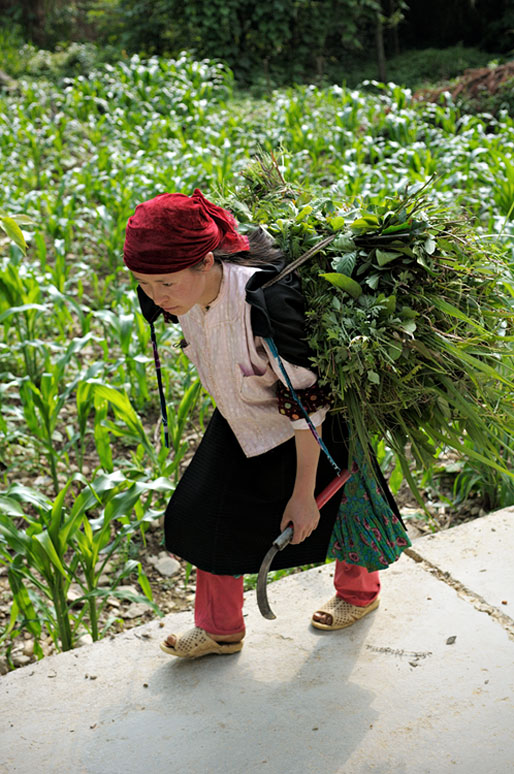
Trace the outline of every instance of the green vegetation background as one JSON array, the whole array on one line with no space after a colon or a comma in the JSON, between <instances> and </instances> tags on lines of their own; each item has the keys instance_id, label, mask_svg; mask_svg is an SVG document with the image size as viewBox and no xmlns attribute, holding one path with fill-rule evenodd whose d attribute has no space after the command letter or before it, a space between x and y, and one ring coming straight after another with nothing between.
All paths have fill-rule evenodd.
<instances>
[{"instance_id":1,"label":"green vegetation background","mask_svg":"<svg viewBox=\"0 0 514 774\"><path fill-rule=\"evenodd\" d=\"M390 4L377 22L378 3L296 3L297 11L327 8L317 45L307 47L296 86L273 87L291 76L285 53L274 49L265 67L230 70L217 42L214 61L196 43L196 55L176 52L169 24L145 46L128 36L152 20L142 3L123 1L90 3L2 3L0 113L0 219L6 235L0 242L0 563L6 565L14 604L0 640L11 644L25 630L39 643L47 633L58 647L70 648L84 630L96 638L116 623L107 598L126 595L124 579L135 579L142 593L134 598L151 600L152 592L138 555L206 421L211 406L191 368L175 348L177 331L160 325L158 335L171 423L172 451L163 449L155 429L159 414L148 329L137 313L135 294L121 260L124 226L137 203L162 191L200 189L220 200L236 187L249 160L262 148L274 153L285 179L339 201L371 203L436 175L430 195L441 205L457 206L471 218L475 231L505 248L513 265L514 142L512 80L472 104L443 93L433 101L416 100L407 84L350 81L351 63L360 59L361 72L376 76L377 29L393 53L395 36L417 44L414 10L421 4ZM417 472L431 508L452 508L474 493L486 509L514 502L513 484L463 460L446 460L442 451L431 468ZM452 59L444 78L466 67L509 58L507 3L492 3L497 15L485 15L480 34L447 53L402 54L412 84L440 74L435 65ZM377 450L396 491L403 480L388 450L378 443ZM340 36L341 6L355 23L356 52ZM485 3L452 3L474 19ZM99 581L108 562L115 568L110 588ZM173 3L151 3L168 20ZM211 30L222 12L221 4L209 4L219 14L211 19ZM265 25L253 20L265 45ZM300 83L314 72L317 83ZM72 583L80 595L69 601ZM440 486L442 474L454 487ZM385 51L391 73L395 60ZM327 53L323 62L315 59L321 50Z\"/></svg>"}]
</instances>

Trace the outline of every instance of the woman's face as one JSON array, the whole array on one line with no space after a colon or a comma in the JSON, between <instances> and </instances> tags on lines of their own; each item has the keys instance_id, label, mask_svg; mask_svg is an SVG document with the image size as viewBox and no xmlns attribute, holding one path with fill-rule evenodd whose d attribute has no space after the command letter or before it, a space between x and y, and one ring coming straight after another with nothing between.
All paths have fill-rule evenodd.
<instances>
[{"instance_id":1,"label":"woman's face","mask_svg":"<svg viewBox=\"0 0 514 774\"><path fill-rule=\"evenodd\" d=\"M190 268L171 273L157 274L144 274L133 271L132 274L144 292L148 296L159 306L167 312L177 316L186 314L194 305L199 304L205 306L209 305L217 296L221 279L221 271L217 271L219 267L206 258L202 266L198 268Z\"/></svg>"}]
</instances>

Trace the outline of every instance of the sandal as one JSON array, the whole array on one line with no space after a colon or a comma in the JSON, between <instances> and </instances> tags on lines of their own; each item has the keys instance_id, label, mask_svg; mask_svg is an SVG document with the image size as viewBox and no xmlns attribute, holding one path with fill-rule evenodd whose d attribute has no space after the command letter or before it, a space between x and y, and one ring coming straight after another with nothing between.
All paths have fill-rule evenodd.
<instances>
[{"instance_id":1,"label":"sandal","mask_svg":"<svg viewBox=\"0 0 514 774\"><path fill-rule=\"evenodd\" d=\"M314 627L324 630L338 630L350 626L363 617L378 607L379 601L378 597L371 603L364 607L352 605L336 595L316 611L317 612L331 616L332 620L331 624L325 624L312 618L311 622Z\"/></svg>"},{"instance_id":2,"label":"sandal","mask_svg":"<svg viewBox=\"0 0 514 774\"><path fill-rule=\"evenodd\" d=\"M177 657L193 659L210 654L232 654L241 650L243 646L242 640L237 642L219 642L210 637L203 629L196 627L180 635L172 635L176 637L174 647L168 645L166 641L160 642L160 648L166 653Z\"/></svg>"}]
</instances>

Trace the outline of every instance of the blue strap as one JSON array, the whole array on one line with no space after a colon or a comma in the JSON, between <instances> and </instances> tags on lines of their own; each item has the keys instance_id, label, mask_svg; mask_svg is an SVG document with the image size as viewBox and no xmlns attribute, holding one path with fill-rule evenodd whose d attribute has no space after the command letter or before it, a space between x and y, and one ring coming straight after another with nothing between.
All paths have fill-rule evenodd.
<instances>
[{"instance_id":1,"label":"blue strap","mask_svg":"<svg viewBox=\"0 0 514 774\"><path fill-rule=\"evenodd\" d=\"M272 354L278 362L281 371L284 377L287 386L293 398L298 405L307 422L310 429L318 444L339 476L341 469L337 464L331 455L322 439L316 430L306 410L294 389L291 382L278 351L274 341L271 337L266 337L265 340Z\"/></svg>"}]
</instances>

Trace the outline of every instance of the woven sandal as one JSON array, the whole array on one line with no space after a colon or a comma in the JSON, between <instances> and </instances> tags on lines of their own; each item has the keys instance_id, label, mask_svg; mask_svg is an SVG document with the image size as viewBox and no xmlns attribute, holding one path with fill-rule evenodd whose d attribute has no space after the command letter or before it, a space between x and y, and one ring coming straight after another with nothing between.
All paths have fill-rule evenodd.
<instances>
[{"instance_id":1,"label":"woven sandal","mask_svg":"<svg viewBox=\"0 0 514 774\"><path fill-rule=\"evenodd\" d=\"M355 606L347 602L336 595L315 612L318 612L332 616L332 624L328 625L311 618L311 622L314 627L324 630L338 630L350 626L363 617L378 607L379 601L378 597L371 603L364 607Z\"/></svg>"},{"instance_id":2,"label":"woven sandal","mask_svg":"<svg viewBox=\"0 0 514 774\"><path fill-rule=\"evenodd\" d=\"M196 627L180 635L175 635L175 645L173 648L164 641L160 643L160 648L166 653L178 657L192 659L211 654L232 654L241 650L243 646L242 640L238 642L218 642L210 637L203 629Z\"/></svg>"}]
</instances>

